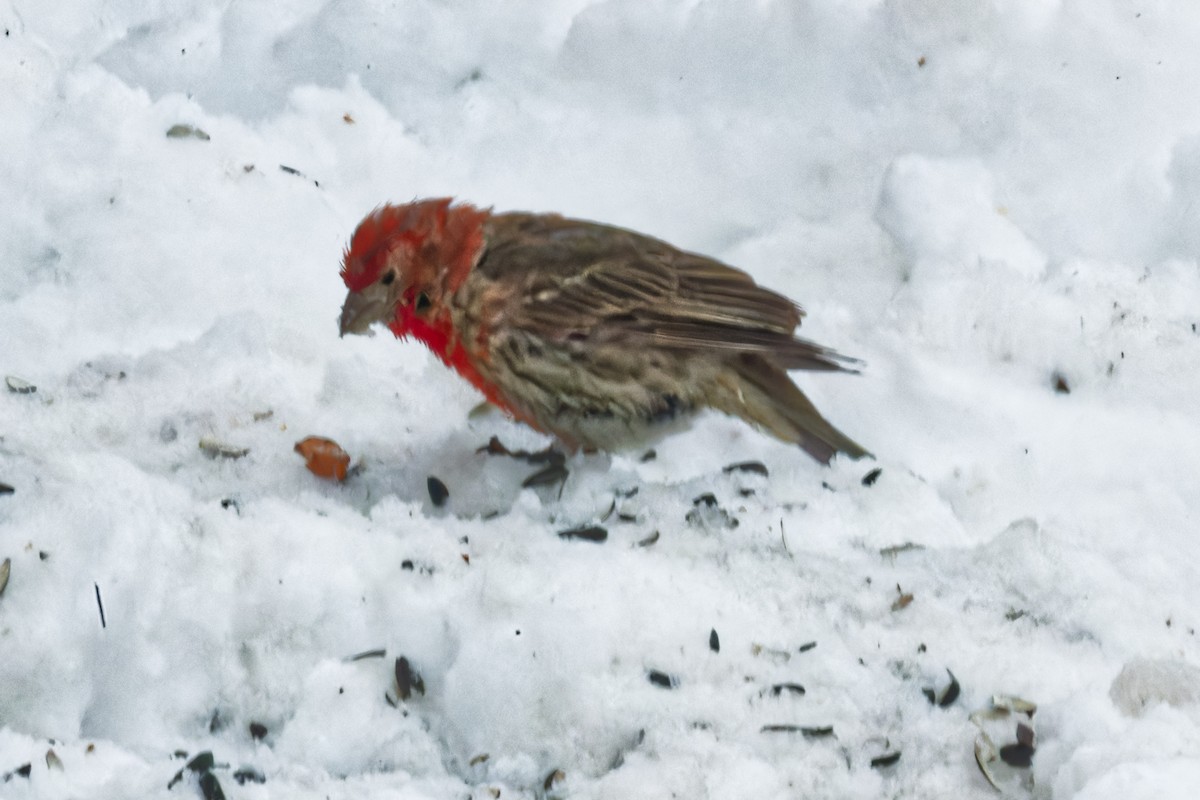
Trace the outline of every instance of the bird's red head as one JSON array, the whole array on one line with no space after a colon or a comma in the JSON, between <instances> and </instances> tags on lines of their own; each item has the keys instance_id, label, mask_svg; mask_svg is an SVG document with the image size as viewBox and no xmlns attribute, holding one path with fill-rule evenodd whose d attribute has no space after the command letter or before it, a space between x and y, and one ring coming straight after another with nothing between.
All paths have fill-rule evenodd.
<instances>
[{"instance_id":1,"label":"bird's red head","mask_svg":"<svg viewBox=\"0 0 1200 800\"><path fill-rule=\"evenodd\" d=\"M491 212L465 204L453 205L451 198L435 198L399 205L386 204L375 209L359 223L343 256L341 275L349 291L341 318L341 333L363 333L375 322L386 321L398 335L407 335L417 320L438 317L446 299L464 280L481 252L484 241L483 223Z\"/></svg>"}]
</instances>

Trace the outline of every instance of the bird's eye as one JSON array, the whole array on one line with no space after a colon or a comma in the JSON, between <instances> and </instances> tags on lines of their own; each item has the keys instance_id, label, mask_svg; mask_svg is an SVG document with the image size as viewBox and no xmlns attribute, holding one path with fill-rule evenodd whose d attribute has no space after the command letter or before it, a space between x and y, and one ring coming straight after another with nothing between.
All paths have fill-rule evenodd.
<instances>
[{"instance_id":1,"label":"bird's eye","mask_svg":"<svg viewBox=\"0 0 1200 800\"><path fill-rule=\"evenodd\" d=\"M416 297L415 307L418 312L424 311L431 306L431 302L426 293L422 292Z\"/></svg>"},{"instance_id":2,"label":"bird's eye","mask_svg":"<svg viewBox=\"0 0 1200 800\"><path fill-rule=\"evenodd\" d=\"M386 272L380 280L381 284L386 286L391 285L394 281L396 277L396 273L393 271Z\"/></svg>"}]
</instances>

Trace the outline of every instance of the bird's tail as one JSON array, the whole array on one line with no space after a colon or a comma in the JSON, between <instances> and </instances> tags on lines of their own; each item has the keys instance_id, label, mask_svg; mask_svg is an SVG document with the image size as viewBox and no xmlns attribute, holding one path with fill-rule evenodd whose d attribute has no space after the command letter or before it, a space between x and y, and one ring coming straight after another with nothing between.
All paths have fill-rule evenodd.
<instances>
[{"instance_id":1,"label":"bird's tail","mask_svg":"<svg viewBox=\"0 0 1200 800\"><path fill-rule=\"evenodd\" d=\"M729 391L718 406L722 410L742 418L784 441L796 443L814 458L827 465L836 453L840 452L856 459L872 454L831 425L782 369L760 355L742 354L731 365L736 378L730 381Z\"/></svg>"}]
</instances>

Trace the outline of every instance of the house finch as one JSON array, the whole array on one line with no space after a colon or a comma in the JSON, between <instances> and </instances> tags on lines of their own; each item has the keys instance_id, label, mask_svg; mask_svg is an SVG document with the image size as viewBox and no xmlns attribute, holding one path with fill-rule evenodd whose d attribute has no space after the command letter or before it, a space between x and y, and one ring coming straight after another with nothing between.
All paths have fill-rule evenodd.
<instances>
[{"instance_id":1,"label":"house finch","mask_svg":"<svg viewBox=\"0 0 1200 800\"><path fill-rule=\"evenodd\" d=\"M828 463L837 451L859 458L868 452L831 425L788 377L786 370L840 371L850 359L792 335L804 313L789 299L759 286L743 271L626 229L549 214L502 213L442 198L378 207L360 222L343 257L341 274L349 291L340 316L340 333L360 333L382 321L399 337L413 336L481 391L488 401L538 430L555 436L571 449L614 450L641 444L697 411L710 407L734 415Z\"/></svg>"}]
</instances>

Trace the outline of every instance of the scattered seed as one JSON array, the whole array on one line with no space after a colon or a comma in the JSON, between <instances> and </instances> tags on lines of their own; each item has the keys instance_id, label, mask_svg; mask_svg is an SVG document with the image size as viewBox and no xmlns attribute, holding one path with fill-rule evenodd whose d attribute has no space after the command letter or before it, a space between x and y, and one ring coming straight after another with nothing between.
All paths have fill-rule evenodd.
<instances>
[{"instance_id":1,"label":"scattered seed","mask_svg":"<svg viewBox=\"0 0 1200 800\"><path fill-rule=\"evenodd\" d=\"M268 735L268 728L262 723L252 721L249 725L249 732L252 738L256 740L262 740Z\"/></svg>"},{"instance_id":2,"label":"scattered seed","mask_svg":"<svg viewBox=\"0 0 1200 800\"><path fill-rule=\"evenodd\" d=\"M11 571L11 558L5 558L3 562L0 562L0 595L2 595L8 583Z\"/></svg>"},{"instance_id":3,"label":"scattered seed","mask_svg":"<svg viewBox=\"0 0 1200 800\"><path fill-rule=\"evenodd\" d=\"M340 482L346 479L351 457L333 440L318 436L308 436L295 444L294 451L303 457L310 472L319 477Z\"/></svg>"},{"instance_id":4,"label":"scattered seed","mask_svg":"<svg viewBox=\"0 0 1200 800\"><path fill-rule=\"evenodd\" d=\"M1002 746L999 750L999 756L1002 761L1011 766L1019 768L1028 768L1032 766L1032 759L1036 748L1025 744L1017 743Z\"/></svg>"},{"instance_id":5,"label":"scattered seed","mask_svg":"<svg viewBox=\"0 0 1200 800\"><path fill-rule=\"evenodd\" d=\"M205 771L199 777L199 786L203 797L207 800L225 800L225 796L217 778L211 771Z\"/></svg>"},{"instance_id":6,"label":"scattered seed","mask_svg":"<svg viewBox=\"0 0 1200 800\"><path fill-rule=\"evenodd\" d=\"M901 544L887 547L880 549L880 555L887 557L894 557L901 553L912 551L924 550L926 546L910 542L906 542Z\"/></svg>"},{"instance_id":7,"label":"scattered seed","mask_svg":"<svg viewBox=\"0 0 1200 800\"><path fill-rule=\"evenodd\" d=\"M535 487L557 485L565 482L570 472L564 467L558 464L552 464L544 468L535 472L527 477L522 483L522 488L530 488Z\"/></svg>"},{"instance_id":8,"label":"scattered seed","mask_svg":"<svg viewBox=\"0 0 1200 800\"><path fill-rule=\"evenodd\" d=\"M755 643L751 643L751 654L755 656L765 656L779 663L785 663L791 659L791 653L785 650L769 648L761 644Z\"/></svg>"},{"instance_id":9,"label":"scattered seed","mask_svg":"<svg viewBox=\"0 0 1200 800\"><path fill-rule=\"evenodd\" d=\"M1064 376L1060 373L1053 373L1052 378L1053 386L1056 393L1063 394L1070 394L1070 389L1069 384Z\"/></svg>"},{"instance_id":10,"label":"scattered seed","mask_svg":"<svg viewBox=\"0 0 1200 800\"><path fill-rule=\"evenodd\" d=\"M897 590L899 595L890 608L893 612L901 610L905 608L912 603L914 596L912 593L906 593L901 591L899 585L897 585Z\"/></svg>"},{"instance_id":11,"label":"scattered seed","mask_svg":"<svg viewBox=\"0 0 1200 800\"><path fill-rule=\"evenodd\" d=\"M769 471L763 463L758 461L747 461L728 465L723 468L723 472L727 474L734 472L747 472L760 475L764 477L769 476Z\"/></svg>"},{"instance_id":12,"label":"scattered seed","mask_svg":"<svg viewBox=\"0 0 1200 800\"><path fill-rule=\"evenodd\" d=\"M221 507L227 510L231 508L240 515L240 505L236 499L232 498L225 498L220 501Z\"/></svg>"},{"instance_id":13,"label":"scattered seed","mask_svg":"<svg viewBox=\"0 0 1200 800\"><path fill-rule=\"evenodd\" d=\"M425 686L422 677L411 666L407 658L402 656L396 659L394 670L397 695L401 700L407 700L411 697L414 690L423 696L425 692Z\"/></svg>"},{"instance_id":14,"label":"scattered seed","mask_svg":"<svg viewBox=\"0 0 1200 800\"><path fill-rule=\"evenodd\" d=\"M565 772L560 769L555 769L547 775L543 782L543 788L547 791L551 790L554 785L565 780Z\"/></svg>"},{"instance_id":15,"label":"scattered seed","mask_svg":"<svg viewBox=\"0 0 1200 800\"><path fill-rule=\"evenodd\" d=\"M183 759L187 758L188 754L187 750L178 749L173 752L172 757L178 759Z\"/></svg>"},{"instance_id":16,"label":"scattered seed","mask_svg":"<svg viewBox=\"0 0 1200 800\"><path fill-rule=\"evenodd\" d=\"M861 481L863 486L871 487L876 482L882 473L882 468L877 467L865 474Z\"/></svg>"},{"instance_id":17,"label":"scattered seed","mask_svg":"<svg viewBox=\"0 0 1200 800\"><path fill-rule=\"evenodd\" d=\"M243 457L250 452L249 448L243 448L223 443L208 437L204 437L199 442L199 448L208 456L214 459L218 457L230 459L238 459Z\"/></svg>"},{"instance_id":18,"label":"scattered seed","mask_svg":"<svg viewBox=\"0 0 1200 800\"><path fill-rule=\"evenodd\" d=\"M353 125L356 121L349 112L344 113L342 118L344 122L349 125Z\"/></svg>"},{"instance_id":19,"label":"scattered seed","mask_svg":"<svg viewBox=\"0 0 1200 800\"><path fill-rule=\"evenodd\" d=\"M773 697L779 697L785 692L792 694L803 696L806 692L805 688L798 683L781 683L773 685L770 690Z\"/></svg>"},{"instance_id":20,"label":"scattered seed","mask_svg":"<svg viewBox=\"0 0 1200 800\"><path fill-rule=\"evenodd\" d=\"M101 624L102 624L102 629L106 628L106 620L99 587L98 588L98 583L94 583L95 594L98 606Z\"/></svg>"},{"instance_id":21,"label":"scattered seed","mask_svg":"<svg viewBox=\"0 0 1200 800\"><path fill-rule=\"evenodd\" d=\"M45 753L45 761L48 769L62 771L64 768L62 761L52 748Z\"/></svg>"},{"instance_id":22,"label":"scattered seed","mask_svg":"<svg viewBox=\"0 0 1200 800\"><path fill-rule=\"evenodd\" d=\"M195 138L204 141L208 141L211 137L203 130L194 126L186 124L175 124L166 131L167 138Z\"/></svg>"},{"instance_id":23,"label":"scattered seed","mask_svg":"<svg viewBox=\"0 0 1200 800\"><path fill-rule=\"evenodd\" d=\"M991 701L993 707L1016 713L1022 713L1031 718L1037 711L1037 704L1018 697L1005 695L994 695Z\"/></svg>"},{"instance_id":24,"label":"scattered seed","mask_svg":"<svg viewBox=\"0 0 1200 800\"><path fill-rule=\"evenodd\" d=\"M280 164L279 169L285 173L301 177L305 177L302 172L295 168L286 165Z\"/></svg>"},{"instance_id":25,"label":"scattered seed","mask_svg":"<svg viewBox=\"0 0 1200 800\"><path fill-rule=\"evenodd\" d=\"M715 628L710 631L709 642L709 647L712 652L720 652L720 643L718 634Z\"/></svg>"},{"instance_id":26,"label":"scattered seed","mask_svg":"<svg viewBox=\"0 0 1200 800\"><path fill-rule=\"evenodd\" d=\"M762 726L760 732L764 733L800 733L806 738L822 738L832 736L834 731L832 726L824 726L814 727L802 726L791 724L769 724Z\"/></svg>"},{"instance_id":27,"label":"scattered seed","mask_svg":"<svg viewBox=\"0 0 1200 800\"><path fill-rule=\"evenodd\" d=\"M600 522L606 522L612 515L616 509L616 501L615 499L611 502L610 507L600 519Z\"/></svg>"},{"instance_id":28,"label":"scattered seed","mask_svg":"<svg viewBox=\"0 0 1200 800\"><path fill-rule=\"evenodd\" d=\"M951 671L947 668L947 672L950 678L950 683L938 702L938 706L944 708L949 706L957 700L960 694L961 688L959 683Z\"/></svg>"},{"instance_id":29,"label":"scattered seed","mask_svg":"<svg viewBox=\"0 0 1200 800\"><path fill-rule=\"evenodd\" d=\"M7 773L2 776L2 782L9 782L13 777L29 778L32 771L32 763L26 763Z\"/></svg>"},{"instance_id":30,"label":"scattered seed","mask_svg":"<svg viewBox=\"0 0 1200 800\"><path fill-rule=\"evenodd\" d=\"M649 547L656 543L660 538L660 532L657 529L648 536L644 538L637 543L637 547Z\"/></svg>"},{"instance_id":31,"label":"scattered seed","mask_svg":"<svg viewBox=\"0 0 1200 800\"><path fill-rule=\"evenodd\" d=\"M891 766L897 763L900 760L901 754L900 750L870 759L870 766L874 768L883 768Z\"/></svg>"},{"instance_id":32,"label":"scattered seed","mask_svg":"<svg viewBox=\"0 0 1200 800\"><path fill-rule=\"evenodd\" d=\"M266 782L266 777L261 771L253 767L248 766L244 766L233 772L232 776L237 783L244 786L246 783L263 784Z\"/></svg>"},{"instance_id":33,"label":"scattered seed","mask_svg":"<svg viewBox=\"0 0 1200 800\"><path fill-rule=\"evenodd\" d=\"M924 67L926 64L926 57L922 55L918 58L917 63L918 67Z\"/></svg>"},{"instance_id":34,"label":"scattered seed","mask_svg":"<svg viewBox=\"0 0 1200 800\"><path fill-rule=\"evenodd\" d=\"M647 672L647 677L650 683L661 688L670 689L676 688L679 684L678 678L656 669L652 669Z\"/></svg>"},{"instance_id":35,"label":"scattered seed","mask_svg":"<svg viewBox=\"0 0 1200 800\"><path fill-rule=\"evenodd\" d=\"M469 762L469 766L475 766L479 764L484 763L489 760L491 754L485 753L481 753L471 758Z\"/></svg>"},{"instance_id":36,"label":"scattered seed","mask_svg":"<svg viewBox=\"0 0 1200 800\"><path fill-rule=\"evenodd\" d=\"M606 541L608 533L605 528L598 526L584 526L577 528L559 531L557 535L562 539L575 540L575 539L599 543Z\"/></svg>"},{"instance_id":37,"label":"scattered seed","mask_svg":"<svg viewBox=\"0 0 1200 800\"><path fill-rule=\"evenodd\" d=\"M6 376L5 382L9 391L18 394L31 394L37 391L37 386L25 380L15 376Z\"/></svg>"},{"instance_id":38,"label":"scattered seed","mask_svg":"<svg viewBox=\"0 0 1200 800\"><path fill-rule=\"evenodd\" d=\"M188 770L195 773L209 773L215 764L215 760L211 751L205 751L199 753L177 772L168 784L168 790L172 788L183 779L184 770Z\"/></svg>"},{"instance_id":39,"label":"scattered seed","mask_svg":"<svg viewBox=\"0 0 1200 800\"><path fill-rule=\"evenodd\" d=\"M15 488L5 483L0 482L0 495L9 495L15 493Z\"/></svg>"},{"instance_id":40,"label":"scattered seed","mask_svg":"<svg viewBox=\"0 0 1200 800\"><path fill-rule=\"evenodd\" d=\"M646 463L655 460L657 456L657 453L655 449L649 449L641 456L640 461L642 463Z\"/></svg>"},{"instance_id":41,"label":"scattered seed","mask_svg":"<svg viewBox=\"0 0 1200 800\"><path fill-rule=\"evenodd\" d=\"M382 648L378 648L358 653L347 657L343 659L344 662L349 663L375 658L381 658L386 656L386 649Z\"/></svg>"},{"instance_id":42,"label":"scattered seed","mask_svg":"<svg viewBox=\"0 0 1200 800\"><path fill-rule=\"evenodd\" d=\"M974 748L975 760L981 772L990 785L999 791L1000 787L989 765L997 759L996 747L986 733L980 732L976 738Z\"/></svg>"},{"instance_id":43,"label":"scattered seed","mask_svg":"<svg viewBox=\"0 0 1200 800\"><path fill-rule=\"evenodd\" d=\"M450 493L444 482L434 476L427 477L427 490L434 506L440 508L446 503Z\"/></svg>"},{"instance_id":44,"label":"scattered seed","mask_svg":"<svg viewBox=\"0 0 1200 800\"><path fill-rule=\"evenodd\" d=\"M817 646L817 642L812 641L803 644L798 647L798 652L803 653L813 649Z\"/></svg>"}]
</instances>

